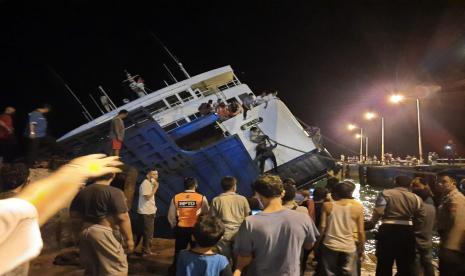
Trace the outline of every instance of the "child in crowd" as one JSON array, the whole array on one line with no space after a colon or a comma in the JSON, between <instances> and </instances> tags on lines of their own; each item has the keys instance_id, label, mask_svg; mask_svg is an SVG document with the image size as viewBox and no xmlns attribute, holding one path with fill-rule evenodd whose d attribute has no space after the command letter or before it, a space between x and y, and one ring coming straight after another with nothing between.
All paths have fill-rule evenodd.
<instances>
[{"instance_id":1,"label":"child in crowd","mask_svg":"<svg viewBox=\"0 0 465 276\"><path fill-rule=\"evenodd\" d=\"M198 218L198 220L194 227L193 235L196 245L193 249L180 251L177 263L176 275L189 276L204 275L215 276L213 275L223 276L232 275L232 269L226 257L222 255L216 254L212 251L214 247L223 236L225 229L221 220L215 217L204 215Z\"/></svg>"}]
</instances>

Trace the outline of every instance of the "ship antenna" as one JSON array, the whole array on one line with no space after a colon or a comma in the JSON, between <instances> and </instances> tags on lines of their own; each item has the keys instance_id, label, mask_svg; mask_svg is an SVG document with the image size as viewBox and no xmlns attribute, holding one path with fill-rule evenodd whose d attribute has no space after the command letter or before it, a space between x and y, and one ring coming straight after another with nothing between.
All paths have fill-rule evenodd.
<instances>
[{"instance_id":1,"label":"ship antenna","mask_svg":"<svg viewBox=\"0 0 465 276\"><path fill-rule=\"evenodd\" d=\"M156 35L152 32L150 32L150 34L163 48L168 54L175 62L179 67L181 71L185 76L186 78L190 78L190 76L182 64L171 52Z\"/></svg>"},{"instance_id":2,"label":"ship antenna","mask_svg":"<svg viewBox=\"0 0 465 276\"><path fill-rule=\"evenodd\" d=\"M171 71L165 63L163 63L164 68L165 68L174 82L176 83L178 82L174 75L173 75Z\"/></svg>"},{"instance_id":3,"label":"ship antenna","mask_svg":"<svg viewBox=\"0 0 465 276\"><path fill-rule=\"evenodd\" d=\"M104 112L100 107L96 100L95 99L92 94L89 94L90 97L99 110L102 114L103 116Z\"/></svg>"},{"instance_id":4,"label":"ship antenna","mask_svg":"<svg viewBox=\"0 0 465 276\"><path fill-rule=\"evenodd\" d=\"M49 66L47 66L49 70L54 76L57 80L58 79L61 83L66 89L74 98L82 108L83 110L83 112L82 112L84 116L88 121L92 121L94 119L85 106L71 89L65 82L61 77L54 69Z\"/></svg>"},{"instance_id":5,"label":"ship antenna","mask_svg":"<svg viewBox=\"0 0 465 276\"><path fill-rule=\"evenodd\" d=\"M115 109L117 109L116 105L114 103L105 91L102 86L98 86L99 91L101 91L103 95L107 97L110 103L112 108Z\"/></svg>"}]
</instances>

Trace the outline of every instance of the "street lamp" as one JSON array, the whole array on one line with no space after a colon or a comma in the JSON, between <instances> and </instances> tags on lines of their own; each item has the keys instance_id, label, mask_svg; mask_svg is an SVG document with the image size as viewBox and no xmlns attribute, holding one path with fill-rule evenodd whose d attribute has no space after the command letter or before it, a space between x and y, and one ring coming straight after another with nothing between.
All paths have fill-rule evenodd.
<instances>
[{"instance_id":1,"label":"street lamp","mask_svg":"<svg viewBox=\"0 0 465 276\"><path fill-rule=\"evenodd\" d=\"M347 128L348 128L349 131L351 131L358 128L360 131L360 133L355 135L357 139L360 138L360 162L362 162L363 158L363 138L362 140L363 134L363 128L359 127L358 127L354 124L348 124Z\"/></svg>"},{"instance_id":2,"label":"street lamp","mask_svg":"<svg viewBox=\"0 0 465 276\"><path fill-rule=\"evenodd\" d=\"M381 164L384 164L385 159L384 152L384 118L385 117L381 116ZM371 120L377 117L377 114L373 112L366 112L364 115L365 119L370 120Z\"/></svg>"},{"instance_id":3,"label":"street lamp","mask_svg":"<svg viewBox=\"0 0 465 276\"><path fill-rule=\"evenodd\" d=\"M370 120L374 119L376 117L376 113L372 112L366 112L364 115L365 119Z\"/></svg>"},{"instance_id":4,"label":"street lamp","mask_svg":"<svg viewBox=\"0 0 465 276\"><path fill-rule=\"evenodd\" d=\"M394 103L392 104L397 104L401 102L405 99L405 98L406 97L401 94L392 94L389 98L389 102Z\"/></svg>"},{"instance_id":5,"label":"street lamp","mask_svg":"<svg viewBox=\"0 0 465 276\"><path fill-rule=\"evenodd\" d=\"M423 151L422 146L421 127L420 108L420 99L416 98L417 121L418 133L418 143L419 159L421 165L423 162ZM393 103L394 104L398 104L405 100L407 98L401 94L394 94L389 97L389 102Z\"/></svg>"},{"instance_id":6,"label":"street lamp","mask_svg":"<svg viewBox=\"0 0 465 276\"><path fill-rule=\"evenodd\" d=\"M347 128L348 128L349 131L351 131L357 128L357 126L353 124L348 124Z\"/></svg>"}]
</instances>

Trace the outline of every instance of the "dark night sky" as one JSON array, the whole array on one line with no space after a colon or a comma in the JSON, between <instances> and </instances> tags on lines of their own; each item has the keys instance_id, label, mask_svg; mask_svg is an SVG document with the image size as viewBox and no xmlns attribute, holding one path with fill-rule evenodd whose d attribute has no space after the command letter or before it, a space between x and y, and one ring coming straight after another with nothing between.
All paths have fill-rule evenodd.
<instances>
[{"instance_id":1,"label":"dark night sky","mask_svg":"<svg viewBox=\"0 0 465 276\"><path fill-rule=\"evenodd\" d=\"M20 129L24 124L25 115L39 102L49 102L55 107L50 116L50 126L54 135L59 136L85 122L79 107L67 93L54 71L75 91L96 116L98 111L91 105L88 93L96 94L96 87L101 84L118 101L128 96L121 83L124 69L143 75L149 88L158 89L164 86L163 80L170 80L161 65L166 62L180 79L182 75L157 42L149 34L155 33L183 63L192 76L224 65L231 65L240 79L246 83L256 92L275 89L294 114L309 124L320 126L324 135L332 140L326 144L333 153L358 151L357 142L345 128L347 122L354 121L364 125L371 140L370 151L379 152L379 121L363 122L361 112L371 109L383 113L386 118L386 151L414 155L417 151L414 101L396 107L388 106L384 98L392 91L399 90L412 94L411 87L421 84L438 84L444 88L441 92L427 96L422 101L425 152L433 150L440 151L448 139L453 139L460 147L461 154L465 155L465 85L454 85L465 78L465 6L456 1L291 1L122 1L0 1L0 82L0 106L11 104L18 107L17 124Z\"/></svg>"}]
</instances>

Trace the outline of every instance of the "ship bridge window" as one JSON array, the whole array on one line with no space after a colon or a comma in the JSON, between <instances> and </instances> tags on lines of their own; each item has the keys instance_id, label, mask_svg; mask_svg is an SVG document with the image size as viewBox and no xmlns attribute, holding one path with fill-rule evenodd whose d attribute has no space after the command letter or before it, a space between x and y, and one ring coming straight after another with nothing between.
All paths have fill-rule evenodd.
<instances>
[{"instance_id":1,"label":"ship bridge window","mask_svg":"<svg viewBox=\"0 0 465 276\"><path fill-rule=\"evenodd\" d=\"M159 113L169 108L165 103L165 102L161 100L162 101L158 101L145 107L147 111L151 113L152 114Z\"/></svg>"},{"instance_id":2,"label":"ship bridge window","mask_svg":"<svg viewBox=\"0 0 465 276\"><path fill-rule=\"evenodd\" d=\"M174 95L167 97L166 100L172 108L173 107L181 104L181 102L179 98L175 95Z\"/></svg>"},{"instance_id":3,"label":"ship bridge window","mask_svg":"<svg viewBox=\"0 0 465 276\"><path fill-rule=\"evenodd\" d=\"M178 94L180 98L181 98L183 102L187 102L194 99L194 98L189 91L183 91Z\"/></svg>"},{"instance_id":4,"label":"ship bridge window","mask_svg":"<svg viewBox=\"0 0 465 276\"><path fill-rule=\"evenodd\" d=\"M182 149L191 151L200 149L208 146L213 144L222 139L224 139L225 136L223 132L216 122L215 122L192 133L188 135L178 139L174 142Z\"/></svg>"}]
</instances>

